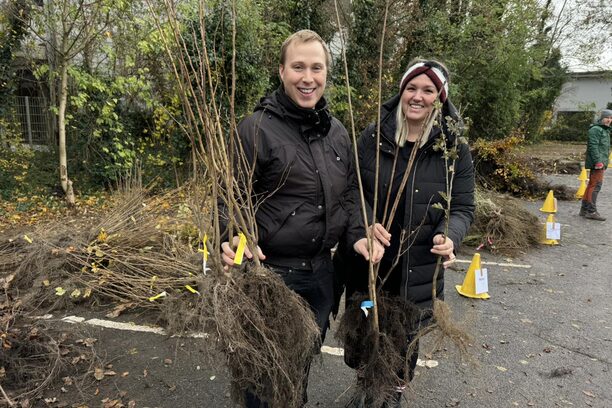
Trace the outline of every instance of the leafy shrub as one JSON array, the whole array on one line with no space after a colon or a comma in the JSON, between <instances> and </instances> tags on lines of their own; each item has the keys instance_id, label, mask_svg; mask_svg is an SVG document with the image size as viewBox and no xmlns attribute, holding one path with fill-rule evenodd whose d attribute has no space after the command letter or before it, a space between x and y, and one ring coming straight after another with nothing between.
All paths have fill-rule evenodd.
<instances>
[{"instance_id":1,"label":"leafy shrub","mask_svg":"<svg viewBox=\"0 0 612 408\"><path fill-rule=\"evenodd\" d=\"M587 139L587 130L593 119L593 113L589 111L581 111L579 112L559 112L556 122L550 128L543 132L543 139L546 140L571 141L578 141L585 142Z\"/></svg>"}]
</instances>

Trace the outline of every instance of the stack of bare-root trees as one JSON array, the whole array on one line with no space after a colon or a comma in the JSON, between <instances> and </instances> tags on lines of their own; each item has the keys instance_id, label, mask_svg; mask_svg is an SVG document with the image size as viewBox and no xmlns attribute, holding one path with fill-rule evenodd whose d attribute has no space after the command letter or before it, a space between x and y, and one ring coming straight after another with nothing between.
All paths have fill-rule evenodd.
<instances>
[{"instance_id":1,"label":"stack of bare-root trees","mask_svg":"<svg viewBox=\"0 0 612 408\"><path fill-rule=\"evenodd\" d=\"M357 372L357 385L352 399L359 406L383 406L386 401L392 400L395 393L406 386L409 380L401 377L402 373L408 373L411 357L423 336L431 333L434 337L434 345L438 346L448 339L455 345L462 358L469 357L468 349L470 338L469 333L453 320L449 306L437 296L437 280L443 262L442 257L438 258L433 278L432 291L433 306L431 310L422 310L405 298L386 295L382 288L391 272L400 261L401 255L408 250L418 230L409 233L404 230L400 239L400 251L395 258L394 263L387 273L379 273L379 266L369 262L368 291L366 295L358 295L348 304L339 326L337 336L344 344L346 350L358 350L360 363ZM452 137L442 131L435 143L434 149L441 151L446 171L446 191L440 192L445 203L432 206L445 214L445 237L448 232L455 164L459 143L468 143L463 136L464 124L449 117L442 118L442 104L437 99L433 110L425 121L409 158L396 195L391 195L392 185L390 181L386 197L382 201L377 198L379 177L378 170L375 177L374 196L372 209L373 219L368 219L365 207L364 191L361 178L358 174L363 216L367 225L381 224L389 231L413 169L419 149L428 137L433 125L441 126L443 118L447 123L448 132L452 133ZM379 56L378 101L378 111L376 141L376 169L379 169L381 108L384 39L390 2L386 1ZM359 163L347 63L343 37L341 38L352 135L355 148L355 161ZM383 220L376 219L378 202L384 203ZM343 34L337 3L335 1L338 31ZM394 161L389 181L395 179L396 165ZM394 157L397 159L400 147L397 143ZM375 239L371 229L368 233L368 240Z\"/></svg>"},{"instance_id":2,"label":"stack of bare-root trees","mask_svg":"<svg viewBox=\"0 0 612 408\"><path fill-rule=\"evenodd\" d=\"M212 33L208 1L199 1L197 11L181 9L180 3L164 0L159 5L149 1L150 12L154 15L167 56L167 60L176 80L183 108L183 116L179 121L192 144L194 172L197 179L191 209L208 262L212 265L208 274L211 278L198 310L201 324L218 336L218 341L207 343L217 345L223 353L232 378L233 397L240 401L248 390L273 407L294 407L302 405L304 368L316 351L319 333L318 327L308 306L275 275L259 262L256 251L252 251L255 258L234 267L223 269L220 245L230 237L239 236L241 241L236 242L237 263L245 248L256 248L258 240L255 216L259 203L267 197L255 197L249 181L253 168L246 160L237 133L235 108L236 82L236 3L231 1L223 4L229 8L228 19L222 24L231 26L231 44L222 44ZM231 67L223 66L218 55L231 55Z\"/></svg>"}]
</instances>

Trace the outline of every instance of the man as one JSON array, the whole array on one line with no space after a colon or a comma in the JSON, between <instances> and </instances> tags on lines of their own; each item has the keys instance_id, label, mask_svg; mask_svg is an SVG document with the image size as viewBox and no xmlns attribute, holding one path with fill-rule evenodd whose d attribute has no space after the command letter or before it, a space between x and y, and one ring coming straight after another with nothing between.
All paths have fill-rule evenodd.
<instances>
[{"instance_id":1,"label":"man","mask_svg":"<svg viewBox=\"0 0 612 408\"><path fill-rule=\"evenodd\" d=\"M601 113L598 123L591 125L588 132L588 138L585 164L585 168L590 169L590 178L583 199L579 215L591 220L604 221L607 219L601 216L597 210L596 203L598 194L603 184L604 172L608 165L610 152L610 126L612 122L612 110L604 109Z\"/></svg>"},{"instance_id":2,"label":"man","mask_svg":"<svg viewBox=\"0 0 612 408\"><path fill-rule=\"evenodd\" d=\"M279 274L287 285L310 305L324 339L334 301L334 277L330 251L346 232L347 244L368 260L369 251L359 204L352 148L346 129L338 120L332 117L323 96L331 57L326 45L318 34L309 30L302 30L288 37L282 45L279 72L282 84L273 94L262 99L254 112L239 124L238 131L245 162L251 167L241 172L250 176L246 182L253 186L253 196L259 203L255 216L257 225L258 245L255 251L245 250L245 256L250 259L255 255L273 271ZM222 244L222 258L227 266L233 265L238 237L233 237L232 246L228 241ZM246 401L247 407L267 407L256 396L247 394ZM378 262L385 250L376 242L372 251L372 262Z\"/></svg>"}]
</instances>

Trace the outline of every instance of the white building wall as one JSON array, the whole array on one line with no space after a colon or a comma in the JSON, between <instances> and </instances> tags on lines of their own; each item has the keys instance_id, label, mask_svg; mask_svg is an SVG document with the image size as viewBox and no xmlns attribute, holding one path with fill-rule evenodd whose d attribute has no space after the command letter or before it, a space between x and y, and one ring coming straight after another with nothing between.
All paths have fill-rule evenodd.
<instances>
[{"instance_id":1,"label":"white building wall","mask_svg":"<svg viewBox=\"0 0 612 408\"><path fill-rule=\"evenodd\" d=\"M572 111L583 111L585 107L592 106L589 110L598 111L605 108L608 103L612 102L612 79L604 78L589 78L580 77L572 79L564 84L560 95L555 102L555 112Z\"/></svg>"}]
</instances>

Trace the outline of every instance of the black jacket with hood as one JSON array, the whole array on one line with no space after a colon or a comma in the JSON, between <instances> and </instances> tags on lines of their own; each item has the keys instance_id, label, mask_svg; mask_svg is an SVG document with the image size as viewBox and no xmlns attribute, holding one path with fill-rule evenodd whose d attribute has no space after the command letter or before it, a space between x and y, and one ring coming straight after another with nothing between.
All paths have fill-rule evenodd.
<instances>
[{"instance_id":1,"label":"black jacket with hood","mask_svg":"<svg viewBox=\"0 0 612 408\"><path fill-rule=\"evenodd\" d=\"M252 114L240 122L238 129L244 156L252 168L251 180L257 204L256 219L258 230L258 243L266 257L266 262L275 265L300 268L310 258L322 254L328 257L330 249L336 245L341 237L345 235L348 247L365 235L357 203L358 195L352 149L347 132L343 125L329 113L325 100L321 99L314 109L301 109L287 97L282 86L271 95L263 98Z\"/></svg>"},{"instance_id":2,"label":"black jacket with hood","mask_svg":"<svg viewBox=\"0 0 612 408\"><path fill-rule=\"evenodd\" d=\"M440 193L446 191L447 168L441 150L435 151L434 146L443 129L436 126L431 131L426 142L418 151L392 227L392 246L386 250L379 271L379 277L385 276L391 267L399 248L400 231L404 230L406 241L402 248L404 252L383 287L387 293L401 296L427 310L432 305L432 283L437 257L430 252L433 245L433 237L445 230L444 211L433 207L437 203L447 207ZM474 218L474 173L472 159L467 144L459 144L455 168L448 234L457 250ZM396 151L395 135L396 127L396 111L401 95L397 95L383 105L381 113L377 222L382 219ZM376 168L376 124L371 124L363 132L358 141L359 164L370 221L372 213ZM355 291L367 293L367 263L360 259L349 248L341 246L334 262L337 268L343 270L347 286L347 298ZM410 147L408 142L399 152L398 162L402 163L394 175L394 191L396 191L406 167ZM460 127L461 121L455 107L448 100L443 104L442 117L450 116ZM448 146L452 146L457 136L451 133L444 118L443 127ZM437 294L442 297L444 284L444 273L441 269L437 282ZM392 193L389 209L395 199Z\"/></svg>"}]
</instances>

